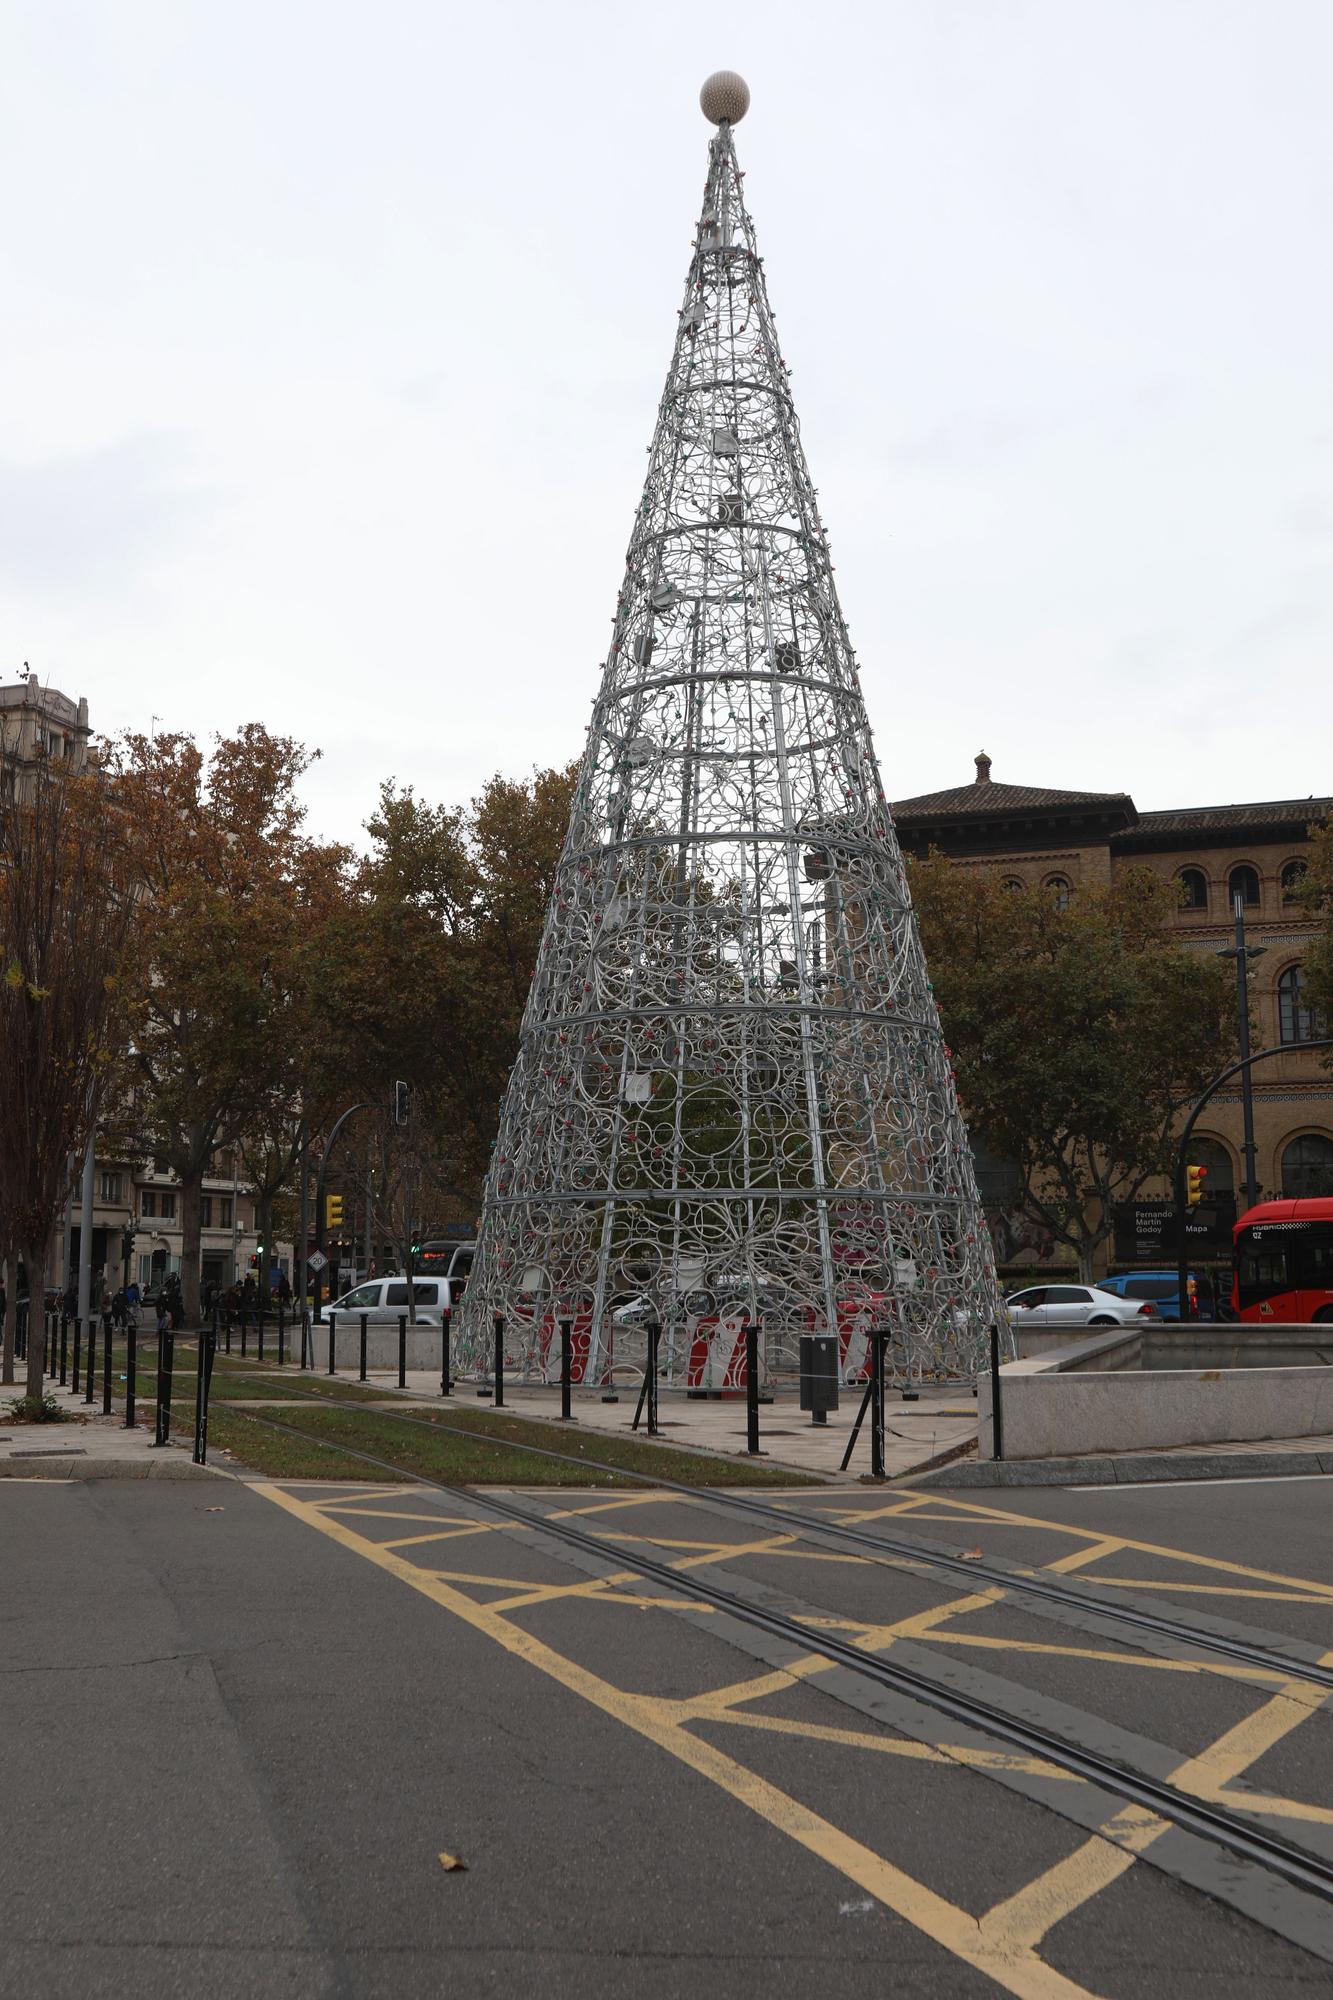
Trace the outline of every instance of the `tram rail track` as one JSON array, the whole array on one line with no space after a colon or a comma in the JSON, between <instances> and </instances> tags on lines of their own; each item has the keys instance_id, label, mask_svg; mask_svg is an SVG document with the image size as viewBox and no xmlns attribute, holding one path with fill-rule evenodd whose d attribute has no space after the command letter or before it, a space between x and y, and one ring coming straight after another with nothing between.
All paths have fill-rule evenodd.
<instances>
[{"instance_id":1,"label":"tram rail track","mask_svg":"<svg viewBox=\"0 0 1333 2000\"><path fill-rule=\"evenodd\" d=\"M819 1520L734 1490L702 1489L657 1475L524 1442L521 1448L535 1456L607 1474L779 1526L815 1544L865 1553L890 1564L907 1563L916 1571L926 1568L965 1582L970 1592L984 1586L1094 1615L1124 1628L1218 1655L1235 1664L1304 1681L1333 1693L1333 1667L1150 1609L1103 1597L1096 1585L1060 1583L1027 1570L1002 1567L970 1556L965 1558L904 1538ZM477 1438L477 1431L448 1422L444 1411L427 1415L376 1406L376 1416L432 1432ZM342 1403L316 1392L283 1387L316 1407L366 1413L367 1403Z\"/></svg>"},{"instance_id":2,"label":"tram rail track","mask_svg":"<svg viewBox=\"0 0 1333 2000\"><path fill-rule=\"evenodd\" d=\"M531 1511L490 1491L465 1487L468 1504L653 1583L678 1596L703 1603L808 1655L812 1652L886 1690L919 1703L957 1723L1062 1770L1284 1881L1289 1886L1333 1906L1333 1862L1280 1837L1247 1819L1048 1730L821 1629L814 1631L781 1611L756 1604L695 1571L686 1572L562 1521ZM350 1461L371 1465L431 1491L457 1496L460 1489L355 1446L318 1440ZM312 1433L249 1410L249 1419L288 1437L309 1443Z\"/></svg>"}]
</instances>

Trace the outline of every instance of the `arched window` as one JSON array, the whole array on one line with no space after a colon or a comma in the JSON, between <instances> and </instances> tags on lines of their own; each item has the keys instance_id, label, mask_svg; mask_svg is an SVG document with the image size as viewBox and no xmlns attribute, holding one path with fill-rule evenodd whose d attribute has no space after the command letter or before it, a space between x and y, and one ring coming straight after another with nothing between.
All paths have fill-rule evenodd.
<instances>
[{"instance_id":1,"label":"arched window","mask_svg":"<svg viewBox=\"0 0 1333 2000\"><path fill-rule=\"evenodd\" d=\"M1290 903L1298 900L1308 865L1303 859L1296 859L1285 863L1281 870L1280 877L1281 896L1284 903Z\"/></svg>"},{"instance_id":2,"label":"arched window","mask_svg":"<svg viewBox=\"0 0 1333 2000\"><path fill-rule=\"evenodd\" d=\"M1298 964L1287 967L1277 981L1280 1041L1285 1044L1295 1044L1313 1040L1322 1036L1324 1029L1321 1017L1305 1002L1303 968Z\"/></svg>"},{"instance_id":3,"label":"arched window","mask_svg":"<svg viewBox=\"0 0 1333 2000\"><path fill-rule=\"evenodd\" d=\"M1285 1198L1297 1199L1310 1196L1333 1195L1333 1140L1319 1133L1297 1137L1285 1147L1281 1158L1282 1193Z\"/></svg>"},{"instance_id":4,"label":"arched window","mask_svg":"<svg viewBox=\"0 0 1333 2000\"><path fill-rule=\"evenodd\" d=\"M1021 891L1024 885L1020 879L1012 876L1003 879L1001 886L1006 892L1014 892Z\"/></svg>"},{"instance_id":5,"label":"arched window","mask_svg":"<svg viewBox=\"0 0 1333 2000\"><path fill-rule=\"evenodd\" d=\"M1180 894L1180 908L1188 910L1206 910L1208 905L1208 881L1202 870L1193 867L1181 870L1177 878Z\"/></svg>"},{"instance_id":6,"label":"arched window","mask_svg":"<svg viewBox=\"0 0 1333 2000\"><path fill-rule=\"evenodd\" d=\"M1235 1178L1232 1157L1228 1148L1219 1140L1205 1136L1196 1136L1191 1139L1187 1152L1187 1166L1197 1166L1206 1169L1205 1193L1209 1196L1233 1194L1235 1189Z\"/></svg>"},{"instance_id":7,"label":"arched window","mask_svg":"<svg viewBox=\"0 0 1333 2000\"><path fill-rule=\"evenodd\" d=\"M1048 878L1044 886L1058 911L1063 911L1068 908L1071 895L1071 887L1067 879L1059 875L1055 875Z\"/></svg>"},{"instance_id":8,"label":"arched window","mask_svg":"<svg viewBox=\"0 0 1333 2000\"><path fill-rule=\"evenodd\" d=\"M1245 906L1259 905L1260 897L1259 875L1254 867L1246 864L1233 868L1228 879L1228 902L1233 905L1238 896Z\"/></svg>"}]
</instances>

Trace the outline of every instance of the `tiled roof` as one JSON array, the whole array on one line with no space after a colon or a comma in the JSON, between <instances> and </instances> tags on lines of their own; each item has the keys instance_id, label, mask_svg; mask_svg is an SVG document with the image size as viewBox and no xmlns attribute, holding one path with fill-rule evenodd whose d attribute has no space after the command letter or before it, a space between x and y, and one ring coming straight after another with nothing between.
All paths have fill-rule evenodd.
<instances>
[{"instance_id":1,"label":"tiled roof","mask_svg":"<svg viewBox=\"0 0 1333 2000\"><path fill-rule=\"evenodd\" d=\"M1124 792L1104 793L1027 787L986 781L894 802L891 809L897 821L946 816L1003 816L1018 812L1110 806L1133 810L1132 802Z\"/></svg>"},{"instance_id":2,"label":"tiled roof","mask_svg":"<svg viewBox=\"0 0 1333 2000\"><path fill-rule=\"evenodd\" d=\"M1191 832L1293 825L1304 827L1313 822L1327 819L1333 812L1333 799L1310 797L1306 799L1178 809L1142 813L1123 837L1178 832Z\"/></svg>"}]
</instances>

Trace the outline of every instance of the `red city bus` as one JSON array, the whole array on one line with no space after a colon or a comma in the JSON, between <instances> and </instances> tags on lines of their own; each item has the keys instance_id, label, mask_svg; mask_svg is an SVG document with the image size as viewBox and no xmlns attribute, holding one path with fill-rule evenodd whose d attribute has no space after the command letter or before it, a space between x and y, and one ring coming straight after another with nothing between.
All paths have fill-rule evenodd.
<instances>
[{"instance_id":1,"label":"red city bus","mask_svg":"<svg viewBox=\"0 0 1333 2000\"><path fill-rule=\"evenodd\" d=\"M1333 1195L1262 1202L1244 1213L1234 1225L1234 1270L1232 1304L1241 1320L1295 1323L1333 1322Z\"/></svg>"}]
</instances>

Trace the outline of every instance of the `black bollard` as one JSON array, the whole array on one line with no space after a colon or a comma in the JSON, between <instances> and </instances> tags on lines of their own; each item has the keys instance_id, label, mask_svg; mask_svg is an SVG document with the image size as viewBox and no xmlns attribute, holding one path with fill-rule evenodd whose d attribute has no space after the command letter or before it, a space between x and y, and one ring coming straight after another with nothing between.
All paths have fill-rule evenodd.
<instances>
[{"instance_id":1,"label":"black bollard","mask_svg":"<svg viewBox=\"0 0 1333 2000\"><path fill-rule=\"evenodd\" d=\"M758 1327L747 1319L743 1327L745 1347L746 1371L747 1450L749 1455L760 1455L758 1358Z\"/></svg>"},{"instance_id":2,"label":"black bollard","mask_svg":"<svg viewBox=\"0 0 1333 2000\"><path fill-rule=\"evenodd\" d=\"M102 1409L103 1415L110 1415L112 1411L112 1325L108 1322L104 1329L103 1358Z\"/></svg>"},{"instance_id":3,"label":"black bollard","mask_svg":"<svg viewBox=\"0 0 1333 2000\"><path fill-rule=\"evenodd\" d=\"M228 1356L231 1352L232 1321L229 1309L224 1320L225 1351Z\"/></svg>"},{"instance_id":4,"label":"black bollard","mask_svg":"<svg viewBox=\"0 0 1333 2000\"><path fill-rule=\"evenodd\" d=\"M76 1398L79 1394L82 1332L82 1317L76 1316L74 1323L74 1336L72 1362L71 1391Z\"/></svg>"},{"instance_id":5,"label":"black bollard","mask_svg":"<svg viewBox=\"0 0 1333 2000\"><path fill-rule=\"evenodd\" d=\"M566 1317L559 1322L560 1336L560 1364L561 1420L567 1422L572 1421L571 1395L572 1380L571 1355L571 1340L572 1322Z\"/></svg>"},{"instance_id":6,"label":"black bollard","mask_svg":"<svg viewBox=\"0 0 1333 2000\"><path fill-rule=\"evenodd\" d=\"M172 1382L174 1355L174 1333L169 1320L159 1334L154 1447L164 1447L169 1443Z\"/></svg>"},{"instance_id":7,"label":"black bollard","mask_svg":"<svg viewBox=\"0 0 1333 2000\"><path fill-rule=\"evenodd\" d=\"M504 1317L498 1313L494 1319L494 1403L496 1408L502 1407L504 1398Z\"/></svg>"},{"instance_id":8,"label":"black bollard","mask_svg":"<svg viewBox=\"0 0 1333 2000\"><path fill-rule=\"evenodd\" d=\"M124 1428L136 1429L137 1345L137 1320L132 1312L127 1320L126 1343L126 1410Z\"/></svg>"},{"instance_id":9,"label":"black bollard","mask_svg":"<svg viewBox=\"0 0 1333 2000\"><path fill-rule=\"evenodd\" d=\"M452 1391L451 1368L451 1308L445 1307L442 1314L442 1352L440 1393L442 1397L448 1397Z\"/></svg>"},{"instance_id":10,"label":"black bollard","mask_svg":"<svg viewBox=\"0 0 1333 2000\"><path fill-rule=\"evenodd\" d=\"M406 1346L407 1318L406 1314L399 1314L398 1319L398 1385L401 1389L406 1387Z\"/></svg>"},{"instance_id":11,"label":"black bollard","mask_svg":"<svg viewBox=\"0 0 1333 2000\"><path fill-rule=\"evenodd\" d=\"M90 1406L94 1403L97 1350L97 1330L102 1316L90 1316L87 1344L84 1386L84 1404Z\"/></svg>"},{"instance_id":12,"label":"black bollard","mask_svg":"<svg viewBox=\"0 0 1333 2000\"><path fill-rule=\"evenodd\" d=\"M368 1315L365 1311L359 1314L359 1380L363 1382L367 1380L367 1351Z\"/></svg>"},{"instance_id":13,"label":"black bollard","mask_svg":"<svg viewBox=\"0 0 1333 2000\"><path fill-rule=\"evenodd\" d=\"M195 1434L193 1457L195 1463L205 1464L207 1459L208 1409L216 1341L216 1326L212 1325L200 1330L196 1393Z\"/></svg>"},{"instance_id":14,"label":"black bollard","mask_svg":"<svg viewBox=\"0 0 1333 2000\"><path fill-rule=\"evenodd\" d=\"M280 1299L277 1312L278 1352L277 1362L280 1369L285 1365L285 1317L283 1304Z\"/></svg>"},{"instance_id":15,"label":"black bollard","mask_svg":"<svg viewBox=\"0 0 1333 2000\"><path fill-rule=\"evenodd\" d=\"M871 1383L871 1476L878 1479L885 1478L885 1350L889 1336L887 1332L877 1329L871 1331L870 1340L872 1374Z\"/></svg>"},{"instance_id":16,"label":"black bollard","mask_svg":"<svg viewBox=\"0 0 1333 2000\"><path fill-rule=\"evenodd\" d=\"M301 1358L300 1365L303 1370L308 1368L313 1369L313 1340L308 1309L303 1307L301 1317Z\"/></svg>"},{"instance_id":17,"label":"black bollard","mask_svg":"<svg viewBox=\"0 0 1333 2000\"><path fill-rule=\"evenodd\" d=\"M329 1332L328 1347L328 1363L327 1372L331 1377L335 1372L335 1344L336 1314L330 1313L328 1323Z\"/></svg>"},{"instance_id":18,"label":"black bollard","mask_svg":"<svg viewBox=\"0 0 1333 2000\"><path fill-rule=\"evenodd\" d=\"M257 1340L257 1359L261 1365L264 1360L264 1308L262 1300L258 1308L257 1323L258 1327Z\"/></svg>"},{"instance_id":19,"label":"black bollard","mask_svg":"<svg viewBox=\"0 0 1333 2000\"><path fill-rule=\"evenodd\" d=\"M67 1374L69 1317L62 1314L61 1322L60 1341L59 1381L62 1387L66 1385Z\"/></svg>"},{"instance_id":20,"label":"black bollard","mask_svg":"<svg viewBox=\"0 0 1333 2000\"><path fill-rule=\"evenodd\" d=\"M1001 1394L999 1331L998 1323L991 1323L989 1335L993 1441L993 1458L998 1461L1004 1458L1003 1425Z\"/></svg>"},{"instance_id":21,"label":"black bollard","mask_svg":"<svg viewBox=\"0 0 1333 2000\"><path fill-rule=\"evenodd\" d=\"M247 1354L248 1330L248 1310L243 1304L240 1315L241 1343L240 1350L241 1358L246 1358Z\"/></svg>"}]
</instances>

